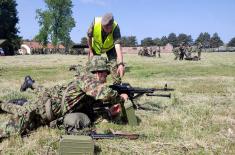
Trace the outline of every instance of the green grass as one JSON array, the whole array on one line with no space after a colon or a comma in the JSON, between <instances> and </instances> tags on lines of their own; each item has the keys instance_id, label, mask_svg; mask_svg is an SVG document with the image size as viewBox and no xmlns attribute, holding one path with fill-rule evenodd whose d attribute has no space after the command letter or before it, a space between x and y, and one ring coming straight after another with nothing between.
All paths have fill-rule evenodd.
<instances>
[{"instance_id":1,"label":"green grass","mask_svg":"<svg viewBox=\"0 0 235 155\"><path fill-rule=\"evenodd\" d=\"M134 86L141 87L162 87L166 82L171 87L175 88L171 99L152 97L142 97L138 102L154 109L157 111L151 111L137 110L136 114L140 120L140 124L136 126L123 125L103 122L95 126L99 132L106 132L109 128L141 134L139 139L135 140L119 139L95 141L96 146L102 150L98 154L179 154L199 155L216 154L235 154L235 53L203 53L201 61L173 61L173 54L162 54L162 58L152 58L142 57L135 55L124 55L124 59L126 63L126 74L122 81L129 82ZM1 57L0 62L0 100L7 100L24 97L30 100L34 100L37 98L29 92L20 93L19 88L25 75L30 75L39 83L47 87L59 84L70 82L73 78L74 73L68 70L69 66L75 64L85 64L87 56L55 55L37 55L35 56L23 56ZM4 140L0 144L0 154L57 154L59 146L58 138L65 132L58 129L50 129L47 127L42 127L37 130L32 132L29 136L22 138L17 136ZM4 113L0 115L0 122L5 120L11 116Z\"/></svg>"}]
</instances>

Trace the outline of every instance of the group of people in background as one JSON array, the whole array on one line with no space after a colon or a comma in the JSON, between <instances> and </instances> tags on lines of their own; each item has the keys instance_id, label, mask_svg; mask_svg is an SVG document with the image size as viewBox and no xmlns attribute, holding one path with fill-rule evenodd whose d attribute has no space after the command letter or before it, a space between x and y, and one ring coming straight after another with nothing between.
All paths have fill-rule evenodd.
<instances>
[{"instance_id":1,"label":"group of people in background","mask_svg":"<svg viewBox=\"0 0 235 155\"><path fill-rule=\"evenodd\" d=\"M191 46L190 44L182 43L181 43L179 47L175 47L173 50L173 52L175 56L174 60L199 60L201 59L202 45L203 44L199 43L195 46ZM197 51L197 56L192 56L192 53L196 53Z\"/></svg>"}]
</instances>

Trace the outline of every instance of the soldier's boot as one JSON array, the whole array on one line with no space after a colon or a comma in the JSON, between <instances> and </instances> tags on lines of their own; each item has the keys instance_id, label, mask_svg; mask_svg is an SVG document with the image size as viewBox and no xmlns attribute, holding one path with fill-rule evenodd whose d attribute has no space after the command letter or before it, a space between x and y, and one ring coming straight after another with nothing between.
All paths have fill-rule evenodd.
<instances>
[{"instance_id":1,"label":"soldier's boot","mask_svg":"<svg viewBox=\"0 0 235 155\"><path fill-rule=\"evenodd\" d=\"M2 101L0 99L0 112L1 110Z\"/></svg>"},{"instance_id":2,"label":"soldier's boot","mask_svg":"<svg viewBox=\"0 0 235 155\"><path fill-rule=\"evenodd\" d=\"M27 102L27 99L23 98L19 98L21 99L13 99L8 101L9 104L14 104L22 106L23 105Z\"/></svg>"},{"instance_id":3,"label":"soldier's boot","mask_svg":"<svg viewBox=\"0 0 235 155\"><path fill-rule=\"evenodd\" d=\"M32 86L35 81L29 76L26 76L24 82L21 86L20 91L22 91L20 92L25 91L29 88L33 89L33 87Z\"/></svg>"}]
</instances>

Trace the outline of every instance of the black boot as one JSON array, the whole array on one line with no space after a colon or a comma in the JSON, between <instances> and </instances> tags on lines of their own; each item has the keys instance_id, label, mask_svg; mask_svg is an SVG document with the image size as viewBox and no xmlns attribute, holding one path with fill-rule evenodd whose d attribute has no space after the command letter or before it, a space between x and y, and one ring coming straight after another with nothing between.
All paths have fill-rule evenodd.
<instances>
[{"instance_id":1,"label":"black boot","mask_svg":"<svg viewBox=\"0 0 235 155\"><path fill-rule=\"evenodd\" d=\"M21 86L20 91L22 91L20 92L25 91L29 88L33 89L33 87L32 86L35 81L29 76L26 76L24 82Z\"/></svg>"},{"instance_id":2,"label":"black boot","mask_svg":"<svg viewBox=\"0 0 235 155\"><path fill-rule=\"evenodd\" d=\"M22 106L23 105L27 102L27 99L23 98L19 98L21 99L13 99L8 101L8 103L14 104Z\"/></svg>"}]
</instances>

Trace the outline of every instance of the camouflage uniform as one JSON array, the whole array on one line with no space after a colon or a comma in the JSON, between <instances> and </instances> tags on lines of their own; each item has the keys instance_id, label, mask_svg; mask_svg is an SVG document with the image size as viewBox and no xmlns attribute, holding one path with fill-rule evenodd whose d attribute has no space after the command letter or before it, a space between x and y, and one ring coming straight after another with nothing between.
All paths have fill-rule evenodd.
<instances>
[{"instance_id":1,"label":"camouflage uniform","mask_svg":"<svg viewBox=\"0 0 235 155\"><path fill-rule=\"evenodd\" d=\"M192 53L193 49L192 46L187 46L185 49L185 54L187 58L191 58Z\"/></svg>"},{"instance_id":2,"label":"camouflage uniform","mask_svg":"<svg viewBox=\"0 0 235 155\"><path fill-rule=\"evenodd\" d=\"M75 80L67 85L61 86L56 86L52 88L48 89L42 87L38 87L35 91L39 94L37 102L27 103L22 106L6 103L0 103L0 108L4 111L14 114L14 118L5 122L1 122L0 129L0 138L9 136L15 134L25 134L34 129L42 125L47 125L52 121L63 116L68 113L76 111L83 112L82 110L85 106L90 108L94 101L99 100L113 104L124 103L124 99L119 96L117 92L108 87L105 83L98 81L94 75L91 74L87 75L77 76Z\"/></svg>"},{"instance_id":3,"label":"camouflage uniform","mask_svg":"<svg viewBox=\"0 0 235 155\"><path fill-rule=\"evenodd\" d=\"M157 50L158 56L159 59L161 57L161 53L160 46Z\"/></svg>"},{"instance_id":4,"label":"camouflage uniform","mask_svg":"<svg viewBox=\"0 0 235 155\"><path fill-rule=\"evenodd\" d=\"M180 51L179 47L175 47L173 50L173 52L175 56L174 60L177 60L179 58L180 52Z\"/></svg>"},{"instance_id":5,"label":"camouflage uniform","mask_svg":"<svg viewBox=\"0 0 235 155\"><path fill-rule=\"evenodd\" d=\"M198 58L200 61L201 57L202 45L202 44L199 42L197 46L198 54Z\"/></svg>"}]
</instances>

